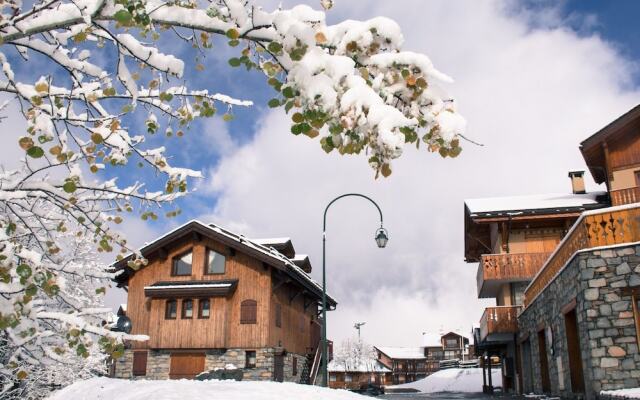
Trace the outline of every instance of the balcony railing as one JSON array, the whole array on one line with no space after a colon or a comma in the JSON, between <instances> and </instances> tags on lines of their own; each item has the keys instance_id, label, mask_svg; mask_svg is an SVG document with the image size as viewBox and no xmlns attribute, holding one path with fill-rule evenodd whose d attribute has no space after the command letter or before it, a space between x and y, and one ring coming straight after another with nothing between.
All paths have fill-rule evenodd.
<instances>
[{"instance_id":1,"label":"balcony railing","mask_svg":"<svg viewBox=\"0 0 640 400\"><path fill-rule=\"evenodd\" d=\"M530 280L540 269L551 253L506 253L504 254L494 254L482 255L479 264L477 274L477 285L479 297L493 297L492 293L488 293L490 281L513 282Z\"/></svg>"},{"instance_id":2,"label":"balcony railing","mask_svg":"<svg viewBox=\"0 0 640 400\"><path fill-rule=\"evenodd\" d=\"M576 252L586 249L603 246L609 246L640 241L640 203L589 211L583 213L535 277L525 291L525 306L530 304L554 278L573 256Z\"/></svg>"},{"instance_id":3,"label":"balcony railing","mask_svg":"<svg viewBox=\"0 0 640 400\"><path fill-rule=\"evenodd\" d=\"M486 308L480 322L480 340L483 341L491 334L507 334L519 332L518 331L517 315L522 306L500 306Z\"/></svg>"},{"instance_id":4,"label":"balcony railing","mask_svg":"<svg viewBox=\"0 0 640 400\"><path fill-rule=\"evenodd\" d=\"M630 188L626 189L611 191L611 200L613 206L635 203L640 201L640 187Z\"/></svg>"}]
</instances>

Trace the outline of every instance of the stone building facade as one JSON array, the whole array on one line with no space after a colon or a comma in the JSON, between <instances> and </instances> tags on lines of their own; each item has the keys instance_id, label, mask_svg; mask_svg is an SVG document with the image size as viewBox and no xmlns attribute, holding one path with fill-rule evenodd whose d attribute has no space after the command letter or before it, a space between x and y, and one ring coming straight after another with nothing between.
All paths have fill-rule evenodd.
<instances>
[{"instance_id":1,"label":"stone building facade","mask_svg":"<svg viewBox=\"0 0 640 400\"><path fill-rule=\"evenodd\" d=\"M243 370L243 380L258 381L273 381L275 377L275 354L283 354L284 369L283 380L287 382L300 382L307 358L301 355L283 352L281 348L264 348L255 350L256 354L255 367L246 368L246 349L215 349L206 351L204 371L213 371L232 367ZM115 361L115 377L122 379L149 379L153 380L170 379L171 350L148 350L145 374L134 374L134 350L127 350L123 356ZM297 359L295 363L296 367L294 368L294 358Z\"/></svg>"},{"instance_id":2,"label":"stone building facade","mask_svg":"<svg viewBox=\"0 0 640 400\"><path fill-rule=\"evenodd\" d=\"M568 398L596 399L600 391L640 386L640 355L638 351L637 308L635 292L640 286L640 245L633 244L578 252L549 284L518 317L522 361L523 393L550 393ZM546 364L547 375L542 368Z\"/></svg>"}]
</instances>

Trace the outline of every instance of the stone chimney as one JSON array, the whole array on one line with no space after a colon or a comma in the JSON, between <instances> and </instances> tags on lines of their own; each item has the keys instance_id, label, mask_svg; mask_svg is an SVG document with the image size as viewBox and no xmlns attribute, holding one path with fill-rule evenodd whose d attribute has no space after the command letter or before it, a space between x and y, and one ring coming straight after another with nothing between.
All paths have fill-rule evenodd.
<instances>
[{"instance_id":1,"label":"stone chimney","mask_svg":"<svg viewBox=\"0 0 640 400\"><path fill-rule=\"evenodd\" d=\"M573 194L586 194L584 179L584 171L580 170L576 170L574 171L569 171L568 175L571 180Z\"/></svg>"}]
</instances>

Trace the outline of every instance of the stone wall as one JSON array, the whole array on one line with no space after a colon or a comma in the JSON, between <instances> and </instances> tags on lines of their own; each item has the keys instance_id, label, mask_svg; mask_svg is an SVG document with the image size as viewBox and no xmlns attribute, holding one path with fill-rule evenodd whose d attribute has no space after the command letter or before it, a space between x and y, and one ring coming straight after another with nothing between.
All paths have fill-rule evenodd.
<instances>
[{"instance_id":1,"label":"stone wall","mask_svg":"<svg viewBox=\"0 0 640 400\"><path fill-rule=\"evenodd\" d=\"M223 369L230 365L243 370L243 380L253 381L260 380L270 381L274 379L274 358L277 348L262 348L256 350L256 368L245 368L246 354L245 349L229 349L225 350L215 349L205 351L205 371ZM126 350L124 356L115 361L115 377L123 379L169 379L170 361L170 351L164 350L149 350L147 358L147 374L143 376L132 376L133 358L133 350ZM291 382L299 382L302 371L307 360L305 356L287 352L284 361L284 381ZM297 358L297 374L293 376L293 358Z\"/></svg>"},{"instance_id":2,"label":"stone wall","mask_svg":"<svg viewBox=\"0 0 640 400\"><path fill-rule=\"evenodd\" d=\"M553 344L547 343L547 354L552 394L570 398L579 396L572 393L564 314L562 309L574 299L586 394L586 399L594 399L601 390L615 389L640 386L640 361L631 296L624 294L622 288L640 285L640 246L629 246L583 252L578 254L518 318L520 330L519 336L523 341L528 335L529 355L523 363L524 388L533 388L536 393L542 393L542 382L538 345L538 329L551 327Z\"/></svg>"}]
</instances>

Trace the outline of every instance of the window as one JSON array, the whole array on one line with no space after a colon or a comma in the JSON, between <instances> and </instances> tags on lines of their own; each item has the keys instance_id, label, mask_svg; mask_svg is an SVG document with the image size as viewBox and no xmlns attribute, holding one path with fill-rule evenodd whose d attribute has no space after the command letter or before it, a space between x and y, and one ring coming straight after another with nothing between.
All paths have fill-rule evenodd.
<instances>
[{"instance_id":1,"label":"window","mask_svg":"<svg viewBox=\"0 0 640 400\"><path fill-rule=\"evenodd\" d=\"M166 301L165 319L176 319L177 315L177 301L172 299Z\"/></svg>"},{"instance_id":2,"label":"window","mask_svg":"<svg viewBox=\"0 0 640 400\"><path fill-rule=\"evenodd\" d=\"M199 307L198 318L204 319L209 318L210 314L210 300L208 299L200 299L199 302Z\"/></svg>"},{"instance_id":3,"label":"window","mask_svg":"<svg viewBox=\"0 0 640 400\"><path fill-rule=\"evenodd\" d=\"M240 322L242 324L257 324L257 302L254 300L245 300L241 303Z\"/></svg>"},{"instance_id":4,"label":"window","mask_svg":"<svg viewBox=\"0 0 640 400\"><path fill-rule=\"evenodd\" d=\"M336 382L337 380L336 374L334 373L332 374L330 374L330 382Z\"/></svg>"},{"instance_id":5,"label":"window","mask_svg":"<svg viewBox=\"0 0 640 400\"><path fill-rule=\"evenodd\" d=\"M450 348L455 347L459 347L458 340L456 339L446 339L446 347Z\"/></svg>"},{"instance_id":6,"label":"window","mask_svg":"<svg viewBox=\"0 0 640 400\"><path fill-rule=\"evenodd\" d=\"M352 382L352 378L351 374L345 374L345 382Z\"/></svg>"},{"instance_id":7,"label":"window","mask_svg":"<svg viewBox=\"0 0 640 400\"><path fill-rule=\"evenodd\" d=\"M133 356L132 376L146 376L147 358L147 351L134 351Z\"/></svg>"},{"instance_id":8,"label":"window","mask_svg":"<svg viewBox=\"0 0 640 400\"><path fill-rule=\"evenodd\" d=\"M190 251L177 257L173 259L173 267L172 274L178 276L191 275L192 271L192 255L194 254Z\"/></svg>"},{"instance_id":9,"label":"window","mask_svg":"<svg viewBox=\"0 0 640 400\"><path fill-rule=\"evenodd\" d=\"M256 351L246 351L245 354L245 368L255 368L256 366Z\"/></svg>"},{"instance_id":10,"label":"window","mask_svg":"<svg viewBox=\"0 0 640 400\"><path fill-rule=\"evenodd\" d=\"M277 327L281 327L282 325L282 310L281 305L277 303L275 307L275 326Z\"/></svg>"},{"instance_id":11,"label":"window","mask_svg":"<svg viewBox=\"0 0 640 400\"><path fill-rule=\"evenodd\" d=\"M206 274L225 274L225 267L226 257L223 255L212 250L208 249L206 257Z\"/></svg>"},{"instance_id":12,"label":"window","mask_svg":"<svg viewBox=\"0 0 640 400\"><path fill-rule=\"evenodd\" d=\"M295 376L297 375L297 371L298 367L297 363L298 359L294 356L293 355L292 366L292 375Z\"/></svg>"},{"instance_id":13,"label":"window","mask_svg":"<svg viewBox=\"0 0 640 400\"><path fill-rule=\"evenodd\" d=\"M189 319L193 317L193 300L189 299L184 299L182 302L182 318L185 319Z\"/></svg>"}]
</instances>

